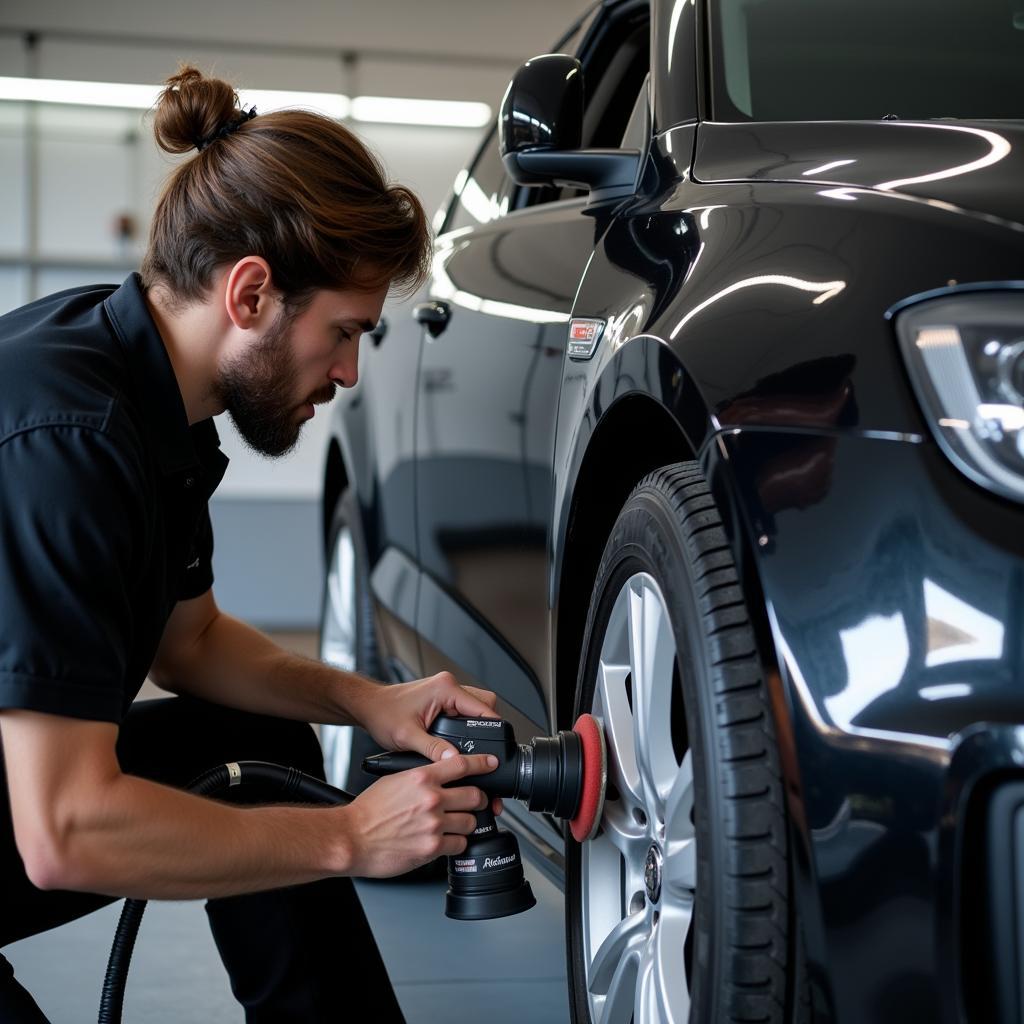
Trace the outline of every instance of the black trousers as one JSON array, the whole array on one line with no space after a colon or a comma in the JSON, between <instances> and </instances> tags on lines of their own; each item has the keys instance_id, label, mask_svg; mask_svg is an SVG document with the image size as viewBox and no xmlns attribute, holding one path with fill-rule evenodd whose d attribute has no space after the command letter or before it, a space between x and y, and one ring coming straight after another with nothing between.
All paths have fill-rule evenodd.
<instances>
[{"instance_id":1,"label":"black trousers","mask_svg":"<svg viewBox=\"0 0 1024 1024\"><path fill-rule=\"evenodd\" d=\"M208 900L206 910L214 938L237 1000L245 1007L247 1024L365 1021L400 1024L404 1020L351 880L334 878L313 883L251 894ZM206 768L229 761L260 760L293 766L323 779L322 755L313 730L305 724L231 710L186 697L135 703L122 724L116 749L123 772L183 788ZM28 879L14 841L2 757L0 762L0 947L71 921L114 901L108 896L36 889ZM0 955L0 1020L6 1024L45 1024L46 1018L26 990L16 980L9 962ZM238 789L238 799L252 800Z\"/></svg>"}]
</instances>

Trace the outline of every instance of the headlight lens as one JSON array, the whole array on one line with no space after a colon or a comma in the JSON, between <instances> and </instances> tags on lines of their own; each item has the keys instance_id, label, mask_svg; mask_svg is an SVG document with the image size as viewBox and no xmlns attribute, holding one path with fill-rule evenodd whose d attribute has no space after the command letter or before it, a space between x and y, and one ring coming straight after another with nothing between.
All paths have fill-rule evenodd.
<instances>
[{"instance_id":1,"label":"headlight lens","mask_svg":"<svg viewBox=\"0 0 1024 1024\"><path fill-rule=\"evenodd\" d=\"M899 340L918 397L938 442L960 470L984 487L1018 501L1024 501L1024 294L1015 292L962 294L925 302L901 312L895 321Z\"/></svg>"}]
</instances>

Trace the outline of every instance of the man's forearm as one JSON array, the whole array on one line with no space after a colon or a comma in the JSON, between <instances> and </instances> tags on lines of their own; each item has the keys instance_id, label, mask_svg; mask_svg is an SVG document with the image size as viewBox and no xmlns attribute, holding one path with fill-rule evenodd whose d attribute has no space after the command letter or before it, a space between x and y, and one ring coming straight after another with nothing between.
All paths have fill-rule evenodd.
<instances>
[{"instance_id":1,"label":"man's forearm","mask_svg":"<svg viewBox=\"0 0 1024 1024\"><path fill-rule=\"evenodd\" d=\"M220 611L189 650L187 656L178 658L157 680L162 686L175 692L192 694L215 703L244 710L303 721L334 724L360 724L355 710L380 685L356 674L343 672L319 662L286 651L261 632Z\"/></svg>"},{"instance_id":2,"label":"man's forearm","mask_svg":"<svg viewBox=\"0 0 1024 1024\"><path fill-rule=\"evenodd\" d=\"M120 775L99 793L83 794L65 820L59 849L36 868L36 885L139 898L184 899L219 897L301 883L348 872L352 850L347 809L287 806L243 807L217 802L129 775Z\"/></svg>"}]
</instances>

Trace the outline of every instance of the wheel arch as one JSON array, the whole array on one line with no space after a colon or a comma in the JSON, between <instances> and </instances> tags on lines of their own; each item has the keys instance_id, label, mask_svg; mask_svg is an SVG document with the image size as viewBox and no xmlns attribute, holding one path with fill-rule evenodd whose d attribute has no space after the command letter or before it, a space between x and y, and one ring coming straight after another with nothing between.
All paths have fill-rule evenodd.
<instances>
[{"instance_id":1,"label":"wheel arch","mask_svg":"<svg viewBox=\"0 0 1024 1024\"><path fill-rule=\"evenodd\" d=\"M629 393L615 400L598 422L581 455L572 488L555 591L557 595L555 618L555 716L557 728L569 728L577 678L577 671L593 583L604 547L616 518L637 483L652 470L669 463L697 457L680 424L662 402L646 393Z\"/></svg>"}]
</instances>

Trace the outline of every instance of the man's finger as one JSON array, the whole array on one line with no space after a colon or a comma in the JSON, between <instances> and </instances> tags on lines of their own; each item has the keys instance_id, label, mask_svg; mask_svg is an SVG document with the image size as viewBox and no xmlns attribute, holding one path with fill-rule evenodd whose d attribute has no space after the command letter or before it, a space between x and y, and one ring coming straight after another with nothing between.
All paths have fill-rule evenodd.
<instances>
[{"instance_id":1,"label":"man's finger","mask_svg":"<svg viewBox=\"0 0 1024 1024\"><path fill-rule=\"evenodd\" d=\"M493 755L463 755L457 754L449 758L443 759L427 769L435 773L435 778L442 784L470 776L489 773L497 766L497 758Z\"/></svg>"},{"instance_id":2,"label":"man's finger","mask_svg":"<svg viewBox=\"0 0 1024 1024\"><path fill-rule=\"evenodd\" d=\"M445 834L438 849L438 855L449 856L457 855L463 853L467 846L467 839L465 835L459 835Z\"/></svg>"},{"instance_id":3,"label":"man's finger","mask_svg":"<svg viewBox=\"0 0 1024 1024\"><path fill-rule=\"evenodd\" d=\"M495 717L493 707L477 696L466 687L459 687L453 693L448 706L453 704L455 713L459 715L471 717Z\"/></svg>"},{"instance_id":4,"label":"man's finger","mask_svg":"<svg viewBox=\"0 0 1024 1024\"><path fill-rule=\"evenodd\" d=\"M445 814L443 829L446 834L469 835L474 832L477 826L475 814L458 811L450 811Z\"/></svg>"},{"instance_id":5,"label":"man's finger","mask_svg":"<svg viewBox=\"0 0 1024 1024\"><path fill-rule=\"evenodd\" d=\"M489 717L498 717L495 711L497 700L497 694L492 691L472 686L466 685L461 688L484 703L490 709L492 713Z\"/></svg>"},{"instance_id":6,"label":"man's finger","mask_svg":"<svg viewBox=\"0 0 1024 1024\"><path fill-rule=\"evenodd\" d=\"M480 811L487 807L489 802L487 797L479 788L468 786L458 786L444 789L443 804L447 812L464 811L470 811L475 812Z\"/></svg>"},{"instance_id":7,"label":"man's finger","mask_svg":"<svg viewBox=\"0 0 1024 1024\"><path fill-rule=\"evenodd\" d=\"M450 757L455 755L459 752L450 742L430 735L424 731L418 738L422 740L422 749L417 751L422 753L433 761L439 761L446 756Z\"/></svg>"}]
</instances>

